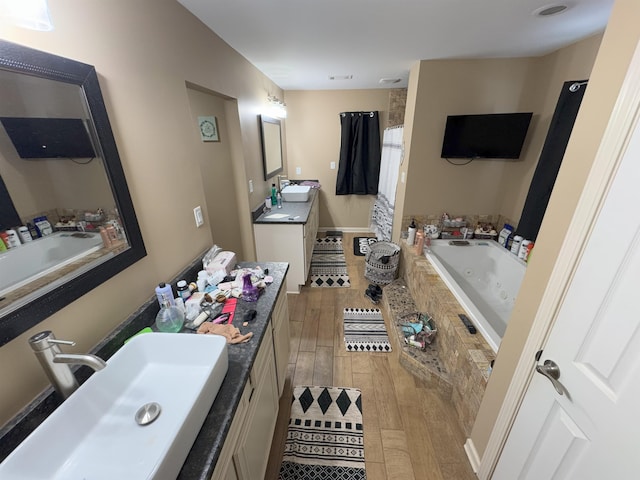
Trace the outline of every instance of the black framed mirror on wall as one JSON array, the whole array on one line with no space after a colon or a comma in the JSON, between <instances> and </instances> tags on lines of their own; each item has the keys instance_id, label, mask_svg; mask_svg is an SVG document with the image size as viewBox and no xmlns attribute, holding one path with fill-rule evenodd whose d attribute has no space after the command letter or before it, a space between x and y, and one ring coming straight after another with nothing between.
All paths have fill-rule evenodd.
<instances>
[{"instance_id":1,"label":"black framed mirror on wall","mask_svg":"<svg viewBox=\"0 0 640 480\"><path fill-rule=\"evenodd\" d=\"M0 201L0 211L4 213L0 236L7 231L20 231L21 242L0 253L0 347L145 256L146 251L108 117L95 68L90 65L0 40L0 177L4 186Z\"/></svg>"},{"instance_id":2,"label":"black framed mirror on wall","mask_svg":"<svg viewBox=\"0 0 640 480\"><path fill-rule=\"evenodd\" d=\"M281 120L263 115L259 117L260 121L263 158L264 178L265 181L283 171L282 137L281 130Z\"/></svg>"}]
</instances>

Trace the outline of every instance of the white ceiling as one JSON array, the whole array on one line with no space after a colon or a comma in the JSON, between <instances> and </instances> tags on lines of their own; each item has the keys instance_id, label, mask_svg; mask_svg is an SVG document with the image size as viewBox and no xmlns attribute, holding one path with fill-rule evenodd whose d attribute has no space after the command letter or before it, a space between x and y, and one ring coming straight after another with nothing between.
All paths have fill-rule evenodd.
<instances>
[{"instance_id":1,"label":"white ceiling","mask_svg":"<svg viewBox=\"0 0 640 480\"><path fill-rule=\"evenodd\" d=\"M435 59L540 56L604 30L614 0L249 0L177 0L284 90L309 90L406 87L410 66L419 60ZM563 4L570 7L562 13L546 17L535 16L533 12L544 6ZM383 78L401 78L401 83L381 85L379 81ZM330 75L353 75L352 80L329 80Z\"/></svg>"}]
</instances>

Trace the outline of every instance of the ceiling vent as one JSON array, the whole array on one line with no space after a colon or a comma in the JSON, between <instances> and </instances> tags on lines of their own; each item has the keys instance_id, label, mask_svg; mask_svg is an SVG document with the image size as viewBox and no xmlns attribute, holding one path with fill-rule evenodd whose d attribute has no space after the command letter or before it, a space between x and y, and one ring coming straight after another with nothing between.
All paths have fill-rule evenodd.
<instances>
[{"instance_id":1,"label":"ceiling vent","mask_svg":"<svg viewBox=\"0 0 640 480\"><path fill-rule=\"evenodd\" d=\"M379 81L379 83L384 85L400 83L403 80L400 78L381 78Z\"/></svg>"},{"instance_id":2,"label":"ceiling vent","mask_svg":"<svg viewBox=\"0 0 640 480\"><path fill-rule=\"evenodd\" d=\"M351 80L353 77L353 75L329 75L329 80Z\"/></svg>"},{"instance_id":3,"label":"ceiling vent","mask_svg":"<svg viewBox=\"0 0 640 480\"><path fill-rule=\"evenodd\" d=\"M547 17L559 14L565 12L569 8L567 5L559 4L551 5L547 5L539 8L533 11L533 16Z\"/></svg>"}]
</instances>

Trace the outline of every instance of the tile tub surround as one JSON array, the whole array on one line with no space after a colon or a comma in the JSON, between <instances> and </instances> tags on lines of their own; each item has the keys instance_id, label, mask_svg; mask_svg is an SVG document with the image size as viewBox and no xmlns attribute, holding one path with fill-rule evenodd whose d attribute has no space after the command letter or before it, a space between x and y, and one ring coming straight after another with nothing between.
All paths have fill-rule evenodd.
<instances>
[{"instance_id":1,"label":"tile tub surround","mask_svg":"<svg viewBox=\"0 0 640 480\"><path fill-rule=\"evenodd\" d=\"M463 217L467 223L467 226L474 229L478 223L489 223L493 225L498 233L503 227L505 222L517 228L517 224L510 219L500 214L479 214L475 213L469 214L451 213L447 212L451 218ZM428 214L403 215L401 232L406 232L413 218L420 229L425 225L430 225L432 224L439 225L441 221L442 213Z\"/></svg>"},{"instance_id":2,"label":"tile tub surround","mask_svg":"<svg viewBox=\"0 0 640 480\"><path fill-rule=\"evenodd\" d=\"M401 242L401 256L398 280L385 288L383 297L390 297L393 292L405 285L416 305L418 311L429 313L433 318L438 331L436 339L432 346L448 377L441 375L442 379L450 381L451 387L450 400L456 409L462 430L469 436L485 390L489 375L488 370L491 361L495 359L495 353L480 334L470 334L457 315L465 312L426 258L415 254L414 249ZM433 371L425 366L424 370L433 375Z\"/></svg>"},{"instance_id":3,"label":"tile tub surround","mask_svg":"<svg viewBox=\"0 0 640 480\"><path fill-rule=\"evenodd\" d=\"M215 400L187 457L178 478L185 480L209 480L212 474L241 397L274 307L276 299L283 286L283 281L289 266L285 263L250 263L242 262L241 266L250 267L258 265L269 270L269 275L274 276L274 282L265 289L257 303L248 303L238 300L234 325L239 326L245 313L252 308L258 312L256 318L251 324L250 331L254 331L254 336L248 343L229 346L229 365L227 373ZM62 402L50 386L17 416L0 430L0 462L39 425ZM123 344L125 340L144 328L154 324L159 305L154 294L150 299L90 352L108 360ZM197 258L170 283L175 284L179 278L195 278L202 267L201 259L203 254ZM74 369L79 383L83 383L93 372L86 366Z\"/></svg>"}]
</instances>

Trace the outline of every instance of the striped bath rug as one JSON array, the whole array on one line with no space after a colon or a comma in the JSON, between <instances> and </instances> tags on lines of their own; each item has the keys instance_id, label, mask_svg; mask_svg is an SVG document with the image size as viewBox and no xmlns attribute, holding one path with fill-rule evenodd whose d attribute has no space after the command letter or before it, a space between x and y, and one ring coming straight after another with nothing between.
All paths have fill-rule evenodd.
<instances>
[{"instance_id":1,"label":"striped bath rug","mask_svg":"<svg viewBox=\"0 0 640 480\"><path fill-rule=\"evenodd\" d=\"M344 340L347 351L384 352L390 352L392 351L381 311L377 309L345 308L343 313L344 325Z\"/></svg>"},{"instance_id":2,"label":"striped bath rug","mask_svg":"<svg viewBox=\"0 0 640 480\"><path fill-rule=\"evenodd\" d=\"M312 287L350 287L350 284L342 242L342 237L326 236L327 237L317 238L315 243L311 260L310 271L310 283Z\"/></svg>"},{"instance_id":3,"label":"striped bath rug","mask_svg":"<svg viewBox=\"0 0 640 480\"><path fill-rule=\"evenodd\" d=\"M292 406L283 459L279 475L279 480L323 479L366 480L364 454L361 393L359 389L350 388L312 386L299 386L294 388Z\"/></svg>"}]
</instances>

